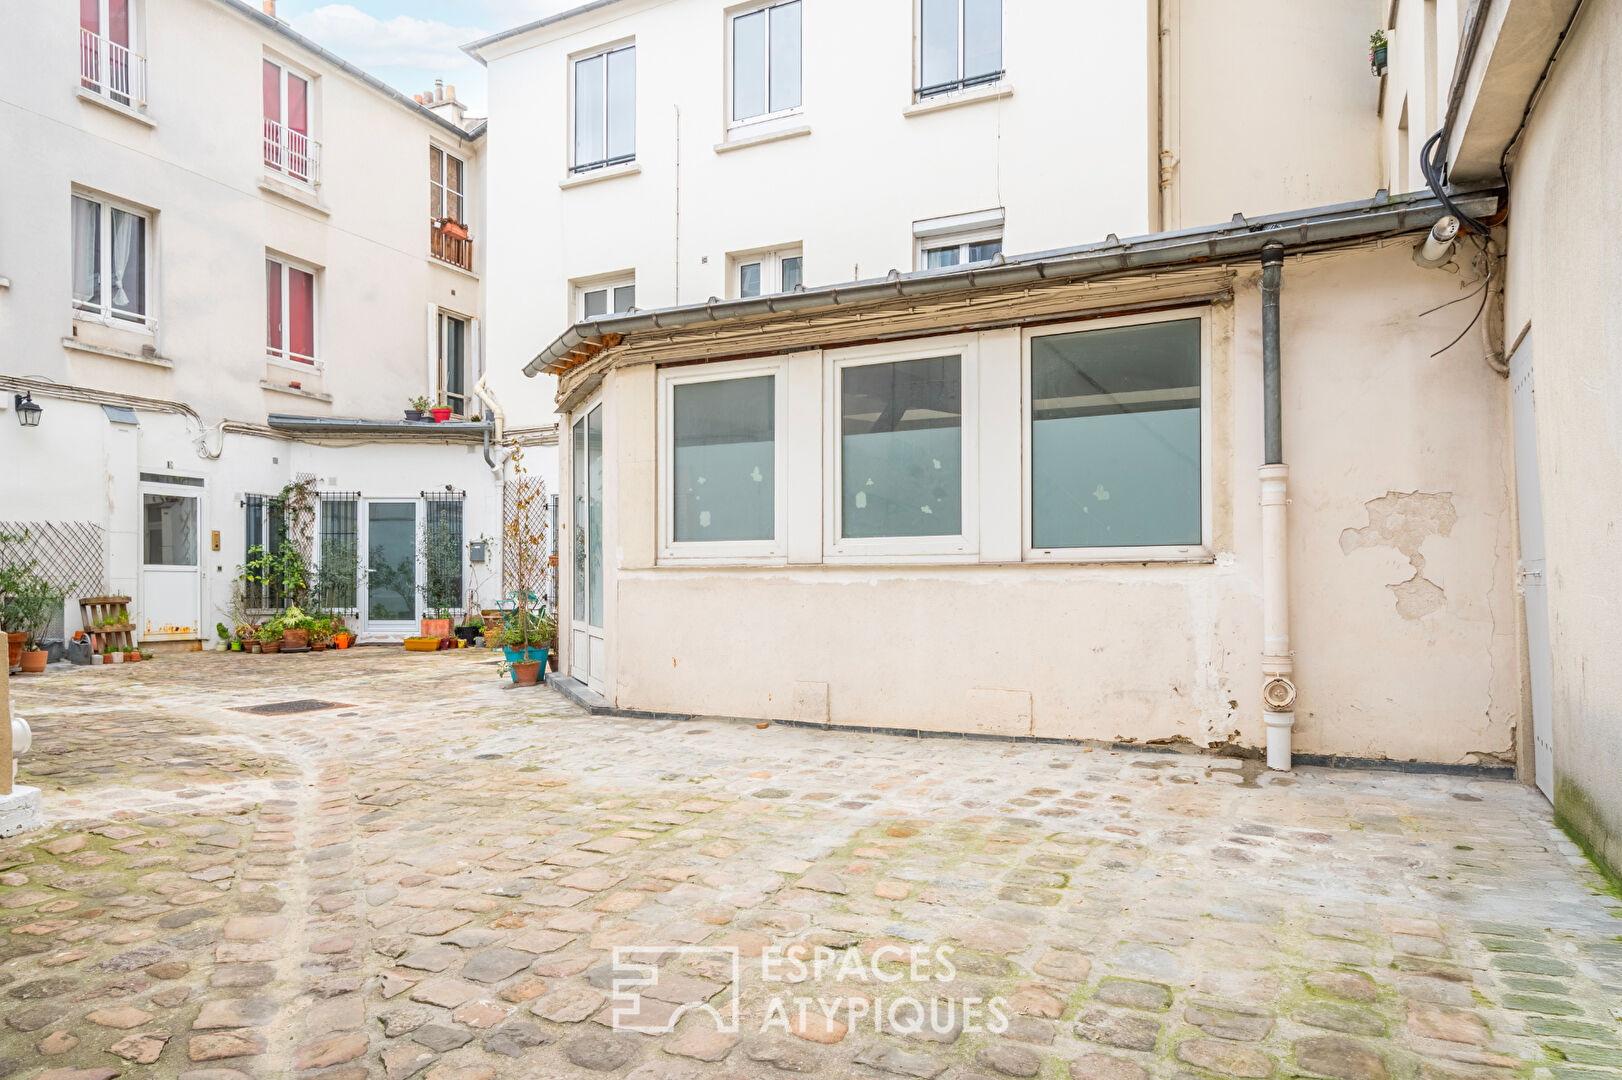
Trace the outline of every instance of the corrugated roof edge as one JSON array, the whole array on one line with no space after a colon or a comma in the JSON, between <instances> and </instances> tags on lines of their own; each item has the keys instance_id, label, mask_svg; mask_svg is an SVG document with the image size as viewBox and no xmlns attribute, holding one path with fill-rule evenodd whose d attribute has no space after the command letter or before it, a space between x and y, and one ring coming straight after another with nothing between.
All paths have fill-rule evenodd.
<instances>
[{"instance_id":1,"label":"corrugated roof edge","mask_svg":"<svg viewBox=\"0 0 1622 1080\"><path fill-rule=\"evenodd\" d=\"M1447 212L1440 199L1421 193L1393 196L1382 190L1370 199L1247 219L1239 213L1226 223L1121 239L1112 234L1099 243L1027 254L972 268L916 271L761 297L685 305L599 317L574 324L524 366L524 375L561 374L560 362L585 343L600 343L607 334L621 335L775 313L797 312L895 297L915 296L1056 279L1072 280L1136 269L1150 269L1194 262L1223 263L1257 255L1265 244L1281 243L1287 248L1356 241L1372 237L1424 231ZM1498 201L1498 187L1449 193L1462 210L1475 216L1486 216Z\"/></svg>"},{"instance_id":2,"label":"corrugated roof edge","mask_svg":"<svg viewBox=\"0 0 1622 1080\"><path fill-rule=\"evenodd\" d=\"M486 59L479 54L479 50L507 39L525 34L542 27L562 22L597 9L607 7L620 2L620 0L594 0L592 2L506 30L460 46L461 50L482 65L486 65Z\"/></svg>"},{"instance_id":3,"label":"corrugated roof edge","mask_svg":"<svg viewBox=\"0 0 1622 1080\"><path fill-rule=\"evenodd\" d=\"M239 0L217 0L224 6L265 26L358 79L402 105L459 137L472 141L483 135L487 121L468 131L439 116L393 87L300 34L285 23Z\"/></svg>"}]
</instances>

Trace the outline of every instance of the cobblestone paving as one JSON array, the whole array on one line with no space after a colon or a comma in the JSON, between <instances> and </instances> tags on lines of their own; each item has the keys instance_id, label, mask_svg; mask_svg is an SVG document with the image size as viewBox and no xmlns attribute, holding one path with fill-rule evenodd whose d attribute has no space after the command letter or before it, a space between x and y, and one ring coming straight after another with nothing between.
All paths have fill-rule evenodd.
<instances>
[{"instance_id":1,"label":"cobblestone paving","mask_svg":"<svg viewBox=\"0 0 1622 1080\"><path fill-rule=\"evenodd\" d=\"M1244 763L1199 757L959 740L920 740L725 722L649 722L586 717L547 689L507 689L480 653L351 652L277 657L195 654L131 668L79 669L12 681L16 704L37 732L22 778L45 789L51 829L0 843L0 1076L70 1080L123 1077L489 1080L496 1077L770 1078L1244 1078L1600 1080L1622 1076L1622 911L1525 787L1451 777L1302 770L1283 778ZM730 1035L696 1012L657 1036L610 1029L610 950L617 946L733 946L744 958L741 1031ZM728 969L715 953L668 953L636 1016L655 1026L689 1003L726 1000ZM905 1036L913 1013L883 1014L904 996L936 1009L1004 998L1005 1031L988 1012ZM766 982L759 959L776 952L840 961L799 981ZM264 716L235 709L302 697L336 703L321 712ZM937 959L947 945L956 979L911 982L906 961Z\"/></svg>"}]
</instances>

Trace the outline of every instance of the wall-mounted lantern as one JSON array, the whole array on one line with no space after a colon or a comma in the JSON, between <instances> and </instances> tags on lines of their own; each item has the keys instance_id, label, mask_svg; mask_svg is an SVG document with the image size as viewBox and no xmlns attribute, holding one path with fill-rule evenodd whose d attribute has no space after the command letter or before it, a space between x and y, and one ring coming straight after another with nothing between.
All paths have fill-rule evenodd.
<instances>
[{"instance_id":1,"label":"wall-mounted lantern","mask_svg":"<svg viewBox=\"0 0 1622 1080\"><path fill-rule=\"evenodd\" d=\"M31 393L15 395L15 408L19 423L25 427L38 427L43 410L42 406L32 401Z\"/></svg>"}]
</instances>

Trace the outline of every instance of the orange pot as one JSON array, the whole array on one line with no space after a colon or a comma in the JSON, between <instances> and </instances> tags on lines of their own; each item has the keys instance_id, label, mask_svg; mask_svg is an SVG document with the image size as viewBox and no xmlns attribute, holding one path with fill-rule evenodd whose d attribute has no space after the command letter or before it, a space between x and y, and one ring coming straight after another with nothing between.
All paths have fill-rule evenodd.
<instances>
[{"instance_id":1,"label":"orange pot","mask_svg":"<svg viewBox=\"0 0 1622 1080\"><path fill-rule=\"evenodd\" d=\"M443 638L451 636L451 619L422 619L421 624L421 637Z\"/></svg>"},{"instance_id":2,"label":"orange pot","mask_svg":"<svg viewBox=\"0 0 1622 1080\"><path fill-rule=\"evenodd\" d=\"M8 633L8 667L14 667L19 664L27 634L19 632L19 633Z\"/></svg>"},{"instance_id":3,"label":"orange pot","mask_svg":"<svg viewBox=\"0 0 1622 1080\"><path fill-rule=\"evenodd\" d=\"M48 652L44 650L35 650L31 651L25 650L20 653L20 661L22 673L43 673L46 667L48 656Z\"/></svg>"},{"instance_id":4,"label":"orange pot","mask_svg":"<svg viewBox=\"0 0 1622 1080\"><path fill-rule=\"evenodd\" d=\"M309 645L309 633L307 629L287 629L283 634L280 645L289 648L303 648Z\"/></svg>"},{"instance_id":5,"label":"orange pot","mask_svg":"<svg viewBox=\"0 0 1622 1080\"><path fill-rule=\"evenodd\" d=\"M539 679L541 665L540 661L521 661L512 665L516 683L521 686L531 686L536 685Z\"/></svg>"}]
</instances>

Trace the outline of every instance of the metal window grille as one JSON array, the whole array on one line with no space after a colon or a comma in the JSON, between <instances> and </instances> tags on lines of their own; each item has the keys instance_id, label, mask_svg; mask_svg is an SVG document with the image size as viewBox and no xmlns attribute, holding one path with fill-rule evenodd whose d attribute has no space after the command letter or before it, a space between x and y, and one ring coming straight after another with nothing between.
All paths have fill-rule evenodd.
<instances>
[{"instance_id":1,"label":"metal window grille","mask_svg":"<svg viewBox=\"0 0 1622 1080\"><path fill-rule=\"evenodd\" d=\"M245 499L245 562L256 558L255 547L269 553L276 553L288 541L284 500L275 496L248 494ZM279 582L261 580L245 582L244 590L247 607L252 611L261 612L280 611L288 605Z\"/></svg>"},{"instance_id":2,"label":"metal window grille","mask_svg":"<svg viewBox=\"0 0 1622 1080\"><path fill-rule=\"evenodd\" d=\"M465 492L450 490L420 492L425 505L423 542L422 546L424 570L422 591L425 611L444 610L458 616L464 612L464 552L463 548Z\"/></svg>"},{"instance_id":3,"label":"metal window grille","mask_svg":"<svg viewBox=\"0 0 1622 1080\"><path fill-rule=\"evenodd\" d=\"M319 495L319 520L320 538L319 561L315 581L316 604L322 609L344 614L358 615L358 567L359 563L358 530L360 492L321 491Z\"/></svg>"}]
</instances>

